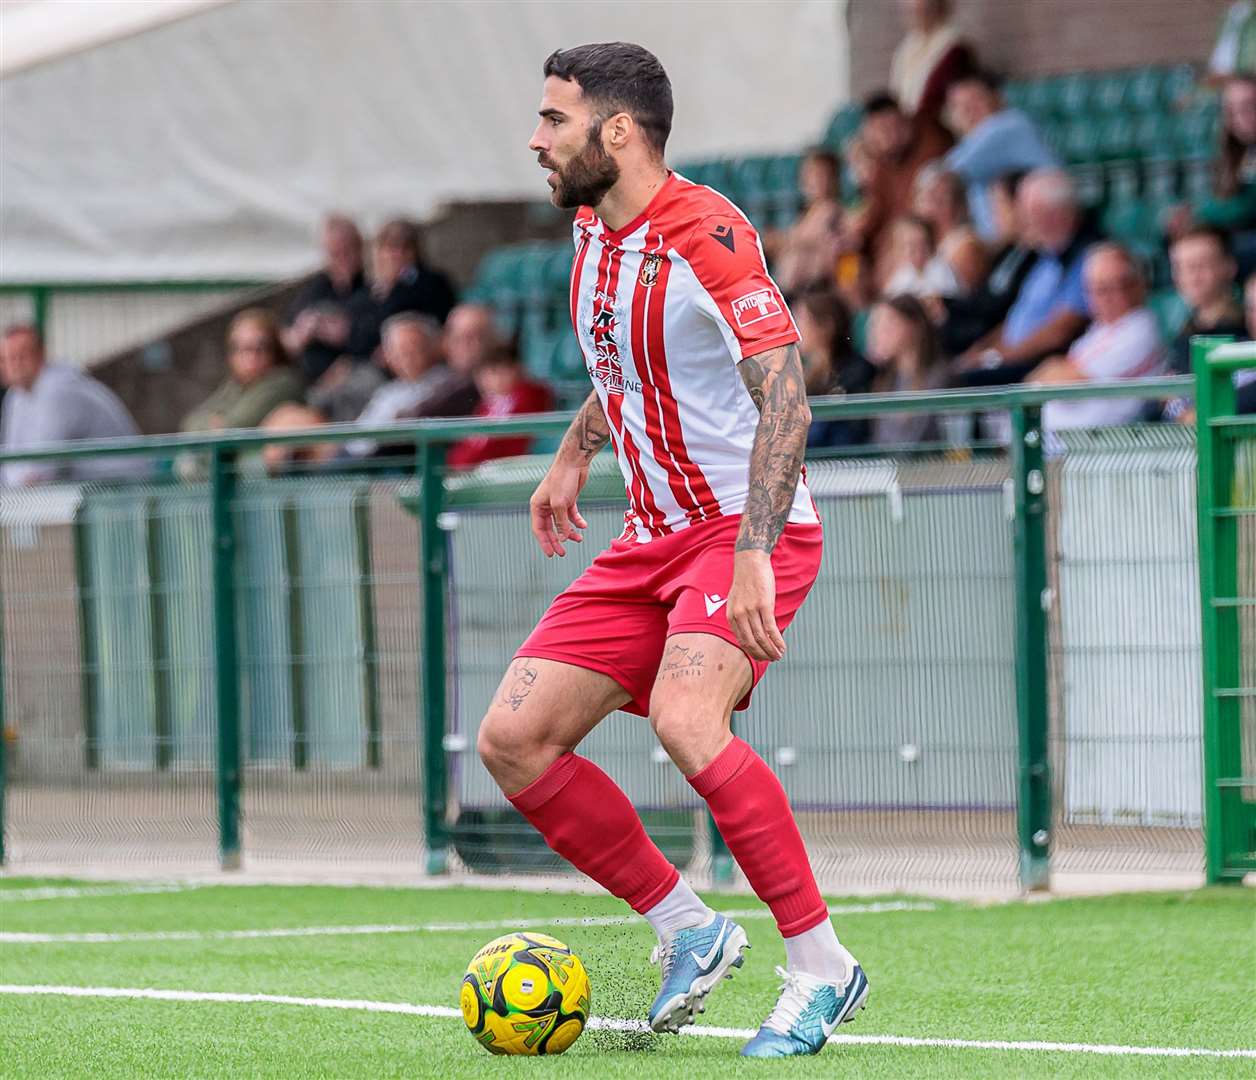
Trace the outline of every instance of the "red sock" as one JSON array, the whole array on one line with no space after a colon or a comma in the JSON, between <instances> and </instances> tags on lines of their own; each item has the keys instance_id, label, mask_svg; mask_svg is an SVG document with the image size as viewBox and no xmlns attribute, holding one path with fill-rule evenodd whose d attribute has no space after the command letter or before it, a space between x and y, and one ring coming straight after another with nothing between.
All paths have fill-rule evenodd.
<instances>
[{"instance_id":1,"label":"red sock","mask_svg":"<svg viewBox=\"0 0 1256 1080\"><path fill-rule=\"evenodd\" d=\"M591 761L569 752L557 759L538 779L508 798L518 811L540 832L551 849L641 914L657 904L675 885L680 875L647 835L635 809L615 782Z\"/></svg>"},{"instance_id":2,"label":"red sock","mask_svg":"<svg viewBox=\"0 0 1256 1080\"><path fill-rule=\"evenodd\" d=\"M792 937L811 929L829 917L826 905L821 897L797 826L780 780L746 742L736 737L712 762L688 781L706 801L717 827L758 897L769 905L783 937Z\"/></svg>"}]
</instances>

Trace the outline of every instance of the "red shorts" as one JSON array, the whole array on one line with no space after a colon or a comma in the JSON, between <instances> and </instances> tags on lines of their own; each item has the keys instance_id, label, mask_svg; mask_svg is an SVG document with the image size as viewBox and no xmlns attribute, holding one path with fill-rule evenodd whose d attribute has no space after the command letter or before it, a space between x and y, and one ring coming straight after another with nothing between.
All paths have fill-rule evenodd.
<instances>
[{"instance_id":1,"label":"red shorts","mask_svg":"<svg viewBox=\"0 0 1256 1080\"><path fill-rule=\"evenodd\" d=\"M709 633L741 648L727 617L726 600L734 571L734 547L740 524L739 515L708 520L643 544L617 539L553 603L515 655L559 661L608 675L632 697L625 710L648 717L651 692L669 635L691 632ZM822 556L823 532L819 524L787 524L771 556L776 586L775 618L782 633L789 625L816 580ZM747 656L752 668L752 690L767 669L768 663ZM735 709L747 708L750 690Z\"/></svg>"}]
</instances>

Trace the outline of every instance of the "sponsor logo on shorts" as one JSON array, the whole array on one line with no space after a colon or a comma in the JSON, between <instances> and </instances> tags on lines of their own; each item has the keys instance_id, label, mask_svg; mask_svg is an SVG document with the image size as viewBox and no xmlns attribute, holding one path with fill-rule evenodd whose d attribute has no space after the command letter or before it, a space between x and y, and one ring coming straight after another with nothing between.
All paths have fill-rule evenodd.
<instances>
[{"instance_id":1,"label":"sponsor logo on shorts","mask_svg":"<svg viewBox=\"0 0 1256 1080\"><path fill-rule=\"evenodd\" d=\"M712 617L718 611L727 603L727 597L721 598L719 594L704 595L704 599L708 617Z\"/></svg>"},{"instance_id":2,"label":"sponsor logo on shorts","mask_svg":"<svg viewBox=\"0 0 1256 1080\"><path fill-rule=\"evenodd\" d=\"M782 314L782 307L773 290L768 288L763 288L737 298L732 301L732 311L738 327L744 328L760 321Z\"/></svg>"}]
</instances>

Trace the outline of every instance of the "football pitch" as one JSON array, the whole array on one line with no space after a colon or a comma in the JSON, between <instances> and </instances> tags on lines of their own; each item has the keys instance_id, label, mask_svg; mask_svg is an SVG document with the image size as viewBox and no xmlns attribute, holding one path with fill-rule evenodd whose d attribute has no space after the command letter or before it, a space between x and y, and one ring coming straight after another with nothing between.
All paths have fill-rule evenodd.
<instances>
[{"instance_id":1,"label":"football pitch","mask_svg":"<svg viewBox=\"0 0 1256 1080\"><path fill-rule=\"evenodd\" d=\"M980 907L920 899L830 899L839 934L864 965L873 986L868 1008L816 1058L763 1062L738 1059L739 1046L773 1005L783 954L767 911L745 896L717 895L713 906L741 912L752 946L744 970L713 992L701 1024L678 1036L654 1036L641 1022L657 986L649 929L612 898L500 889L169 885L4 878L0 884L0 1071L4 1077L152 1076L686 1078L744 1075L887 1077L1256 1077L1256 892L1245 887ZM552 933L581 955L591 975L594 1022L565 1056L544 1059L491 1057L471 1038L457 1012L459 982L469 958L485 941L522 926Z\"/></svg>"}]
</instances>

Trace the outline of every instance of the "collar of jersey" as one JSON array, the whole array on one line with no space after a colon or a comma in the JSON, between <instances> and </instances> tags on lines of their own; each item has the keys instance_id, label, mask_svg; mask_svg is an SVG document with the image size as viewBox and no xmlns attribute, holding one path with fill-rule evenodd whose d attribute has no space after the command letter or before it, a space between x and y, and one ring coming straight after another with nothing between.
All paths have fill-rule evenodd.
<instances>
[{"instance_id":1,"label":"collar of jersey","mask_svg":"<svg viewBox=\"0 0 1256 1080\"><path fill-rule=\"evenodd\" d=\"M669 196L676 182L675 173L670 169L664 183L641 212L618 230L612 230L594 213L594 219L603 227L599 238L604 242L618 245L621 241L636 232L658 208L665 197Z\"/></svg>"}]
</instances>

